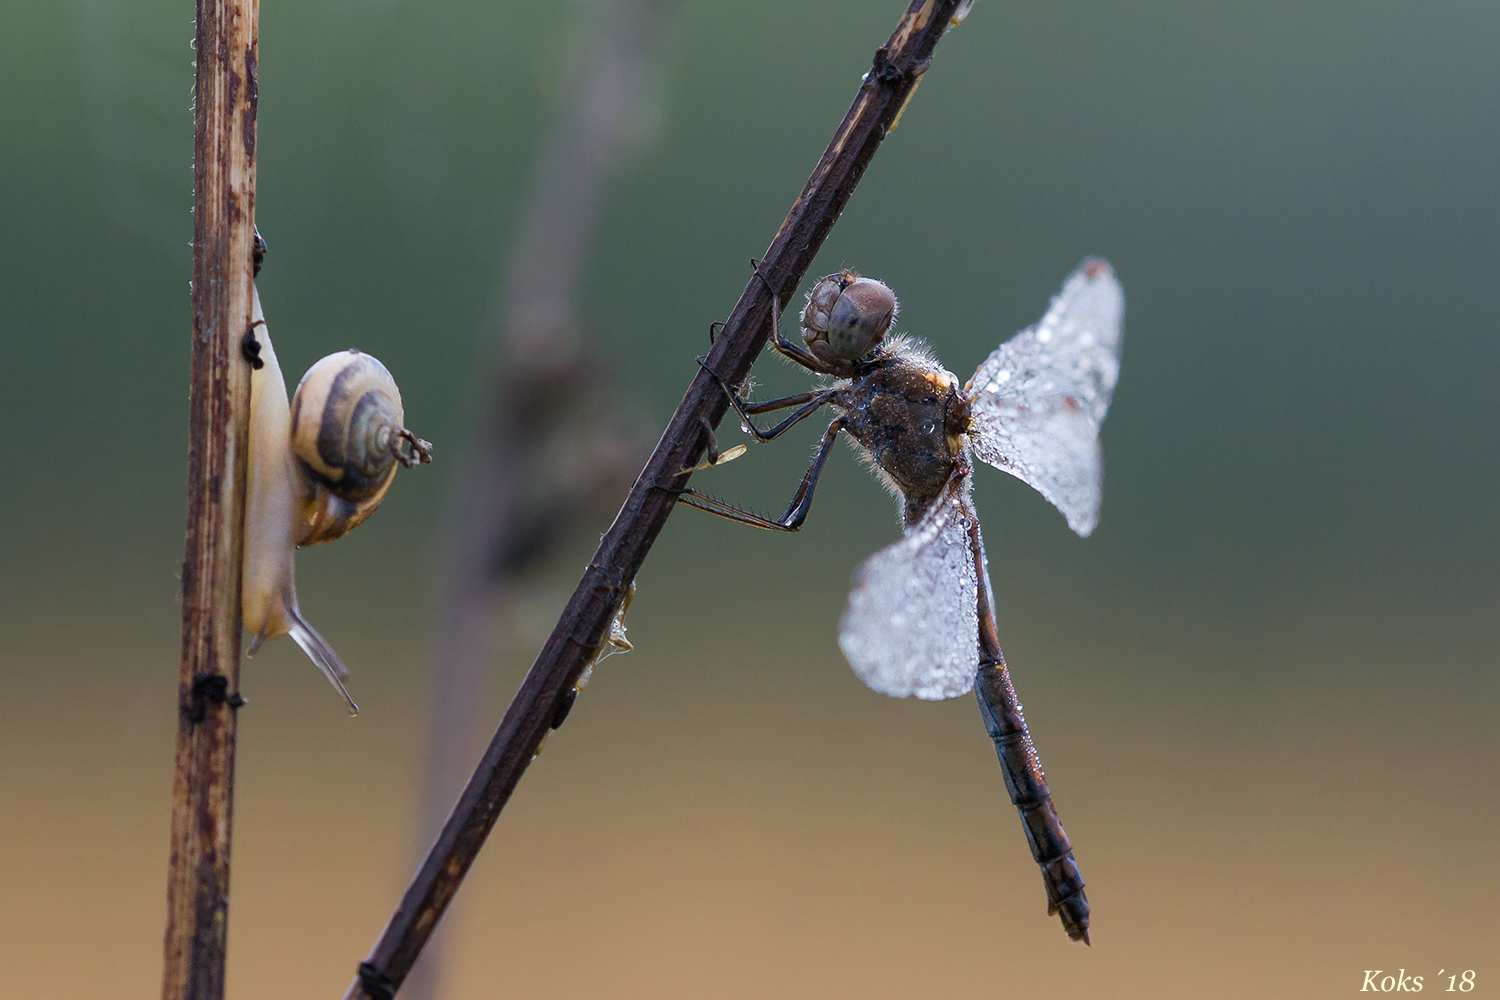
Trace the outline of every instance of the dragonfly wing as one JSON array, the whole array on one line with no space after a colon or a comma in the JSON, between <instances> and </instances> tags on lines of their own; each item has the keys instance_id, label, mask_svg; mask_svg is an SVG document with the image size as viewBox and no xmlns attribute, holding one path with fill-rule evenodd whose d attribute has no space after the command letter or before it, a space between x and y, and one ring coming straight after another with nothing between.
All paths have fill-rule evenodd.
<instances>
[{"instance_id":1,"label":"dragonfly wing","mask_svg":"<svg viewBox=\"0 0 1500 1000\"><path fill-rule=\"evenodd\" d=\"M970 443L975 456L1031 485L1064 514L1071 528L1081 536L1088 536L1097 524L1102 494L1102 456L1097 436L1118 378L1124 295L1109 265L1099 258L1089 258L1069 277L1041 320L1004 343L979 367L967 388L971 401Z\"/></svg>"},{"instance_id":2,"label":"dragonfly wing","mask_svg":"<svg viewBox=\"0 0 1500 1000\"><path fill-rule=\"evenodd\" d=\"M978 666L977 578L968 529L972 511L966 500L969 478L955 477L942 499L903 538L873 555L855 571L851 592L840 622L839 644L857 676L873 690L894 697L914 696L927 700L954 698L971 690Z\"/></svg>"}]
</instances>

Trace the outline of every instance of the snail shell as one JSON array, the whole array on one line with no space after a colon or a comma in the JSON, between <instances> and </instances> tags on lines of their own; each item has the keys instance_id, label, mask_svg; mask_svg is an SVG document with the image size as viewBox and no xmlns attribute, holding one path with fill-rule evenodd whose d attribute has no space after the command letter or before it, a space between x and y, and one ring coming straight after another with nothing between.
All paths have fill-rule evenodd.
<instances>
[{"instance_id":1,"label":"snail shell","mask_svg":"<svg viewBox=\"0 0 1500 1000\"><path fill-rule=\"evenodd\" d=\"M293 451L313 491L298 534L299 546L320 545L343 535L369 517L388 491L398 464L410 466L429 461L432 447L406 430L399 388L385 366L372 356L352 349L321 358L301 379L291 404L291 438Z\"/></svg>"},{"instance_id":2,"label":"snail shell","mask_svg":"<svg viewBox=\"0 0 1500 1000\"><path fill-rule=\"evenodd\" d=\"M301 544L319 544L337 538L368 518L389 488L397 463L413 465L430 460L431 446L404 429L399 392L385 367L373 358L355 351L332 355L310 368L290 405L257 291L253 299L252 331L262 364L252 372L244 567L242 581L242 619L253 638L248 651L251 656L265 640L289 634L347 701L351 716L359 711L342 683L349 671L332 647L301 615L295 585L295 550ZM299 430L306 444L294 446L294 433Z\"/></svg>"}]
</instances>

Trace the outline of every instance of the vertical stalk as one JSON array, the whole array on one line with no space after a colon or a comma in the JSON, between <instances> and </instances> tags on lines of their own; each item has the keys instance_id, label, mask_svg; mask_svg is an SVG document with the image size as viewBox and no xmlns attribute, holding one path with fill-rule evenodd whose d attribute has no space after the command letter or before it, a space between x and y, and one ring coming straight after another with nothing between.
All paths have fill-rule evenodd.
<instances>
[{"instance_id":1,"label":"vertical stalk","mask_svg":"<svg viewBox=\"0 0 1500 1000\"><path fill-rule=\"evenodd\" d=\"M196 43L193 311L186 548L181 580L183 616L162 1000L219 1000L224 992L231 820L240 652L240 600L250 381L239 343L250 322L254 209L258 0L198 0Z\"/></svg>"}]
</instances>

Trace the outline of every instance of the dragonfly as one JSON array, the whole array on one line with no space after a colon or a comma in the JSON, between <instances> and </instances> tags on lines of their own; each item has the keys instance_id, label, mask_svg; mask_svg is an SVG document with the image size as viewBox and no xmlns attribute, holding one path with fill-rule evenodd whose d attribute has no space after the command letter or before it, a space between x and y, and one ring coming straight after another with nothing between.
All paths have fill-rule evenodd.
<instances>
[{"instance_id":1,"label":"dragonfly","mask_svg":"<svg viewBox=\"0 0 1500 1000\"><path fill-rule=\"evenodd\" d=\"M1119 375L1124 295L1108 262L1087 257L1066 280L1041 319L998 347L962 386L921 340L889 333L900 306L886 284L845 269L816 282L801 313L801 345L780 332L780 297L773 302L771 343L778 353L822 377L812 391L752 403L710 369L754 440L767 443L826 406L834 415L796 492L780 518L766 518L686 486L678 501L738 522L772 530L797 531L807 517L820 474L841 431L899 503L904 535L859 565L839 625L839 646L856 674L871 689L887 695L938 701L974 692L1046 890L1049 914L1058 914L1069 938L1089 943L1089 905L1070 841L1058 816L1001 649L983 539L971 495L973 457L1025 481L1060 511L1075 534L1086 538L1098 524L1102 493L1102 455L1098 434ZM766 430L752 417L795 407L791 414ZM709 465L719 456L710 436Z\"/></svg>"}]
</instances>

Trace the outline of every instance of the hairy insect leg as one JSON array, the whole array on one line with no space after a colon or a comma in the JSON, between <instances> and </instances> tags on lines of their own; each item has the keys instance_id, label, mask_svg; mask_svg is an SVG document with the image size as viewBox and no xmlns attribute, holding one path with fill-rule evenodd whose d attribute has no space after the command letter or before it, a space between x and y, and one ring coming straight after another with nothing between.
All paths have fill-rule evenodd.
<instances>
[{"instance_id":1,"label":"hairy insect leg","mask_svg":"<svg viewBox=\"0 0 1500 1000\"><path fill-rule=\"evenodd\" d=\"M818 480L838 434L845 424L843 416L832 421L825 432L821 443L796 493L781 516L773 520L753 513L687 487L678 491L678 501L727 519L765 529L792 532L799 530L807 516Z\"/></svg>"},{"instance_id":2,"label":"hairy insect leg","mask_svg":"<svg viewBox=\"0 0 1500 1000\"><path fill-rule=\"evenodd\" d=\"M726 381L707 365L705 357L698 357L700 367L714 377L726 394L730 402L751 434L761 443L773 440L827 403L836 394L836 390L828 389L812 390L774 399L747 403L730 387ZM787 408L799 405L799 410L768 430L763 432L750 420L750 416Z\"/></svg>"},{"instance_id":3,"label":"hairy insect leg","mask_svg":"<svg viewBox=\"0 0 1500 1000\"><path fill-rule=\"evenodd\" d=\"M784 356L818 374L834 374L828 367L804 347L793 342L780 331L779 318L783 310L781 298L765 276L759 270L760 262L752 257L751 262L755 274L772 294L773 305L770 317L772 337L771 341L776 350Z\"/></svg>"},{"instance_id":4,"label":"hairy insect leg","mask_svg":"<svg viewBox=\"0 0 1500 1000\"><path fill-rule=\"evenodd\" d=\"M1048 898L1048 912L1058 914L1070 939L1089 943L1089 907L1081 874L1072 854L1073 847L1059 819L999 644L978 519L968 506L969 533L978 580L978 600L980 664L974 690L987 731L995 745L1010 798L1020 814L1033 857L1041 869Z\"/></svg>"},{"instance_id":5,"label":"hairy insect leg","mask_svg":"<svg viewBox=\"0 0 1500 1000\"><path fill-rule=\"evenodd\" d=\"M714 427L706 416L700 416L698 421L704 442L707 463L711 466L717 464L721 454L717 445L716 435Z\"/></svg>"},{"instance_id":6,"label":"hairy insect leg","mask_svg":"<svg viewBox=\"0 0 1500 1000\"><path fill-rule=\"evenodd\" d=\"M793 342L782 333L779 326L779 318L782 308L780 298L773 293L773 310L771 315L772 331L772 343L776 350L784 356L818 374L831 374L829 368L804 347Z\"/></svg>"}]
</instances>

